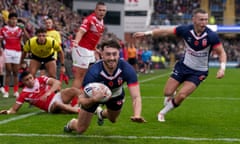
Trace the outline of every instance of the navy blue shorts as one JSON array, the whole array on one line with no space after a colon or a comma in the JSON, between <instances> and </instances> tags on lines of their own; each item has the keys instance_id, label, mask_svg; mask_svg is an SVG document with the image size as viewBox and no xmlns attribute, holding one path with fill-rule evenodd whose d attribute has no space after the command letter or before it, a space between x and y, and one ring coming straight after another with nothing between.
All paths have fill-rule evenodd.
<instances>
[{"instance_id":1,"label":"navy blue shorts","mask_svg":"<svg viewBox=\"0 0 240 144\"><path fill-rule=\"evenodd\" d=\"M108 101L104 103L97 103L93 105L90 107L86 107L82 106L82 110L83 109L88 112L94 113L99 105L99 104L103 104L106 105L107 108L111 110L117 111L121 109L123 104L124 98L124 96L119 96L112 98Z\"/></svg>"},{"instance_id":2,"label":"navy blue shorts","mask_svg":"<svg viewBox=\"0 0 240 144\"><path fill-rule=\"evenodd\" d=\"M194 70L186 66L186 65L181 62L177 62L171 75L171 77L178 81L178 82L183 83L184 81L188 81L193 82L197 87L208 75L208 71L200 71Z\"/></svg>"}]
</instances>

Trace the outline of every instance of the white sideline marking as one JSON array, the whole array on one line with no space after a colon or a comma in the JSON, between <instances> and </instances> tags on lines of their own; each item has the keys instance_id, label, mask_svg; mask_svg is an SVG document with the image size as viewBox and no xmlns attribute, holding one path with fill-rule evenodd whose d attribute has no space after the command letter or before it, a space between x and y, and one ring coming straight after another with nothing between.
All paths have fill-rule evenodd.
<instances>
[{"instance_id":1,"label":"white sideline marking","mask_svg":"<svg viewBox=\"0 0 240 144\"><path fill-rule=\"evenodd\" d=\"M30 113L18 116L7 119L0 121L0 125L5 124L9 122L14 121L21 119L25 119L24 118L32 116L37 114L41 112L32 112L34 113Z\"/></svg>"},{"instance_id":2,"label":"white sideline marking","mask_svg":"<svg viewBox=\"0 0 240 144\"><path fill-rule=\"evenodd\" d=\"M240 100L240 98L234 97L236 98L232 97L204 97L198 96L200 97L193 97L195 96L191 97L191 96L186 99L195 100L227 100L231 101ZM160 95L158 96L142 96L142 99L159 99L164 98L164 97Z\"/></svg>"},{"instance_id":3,"label":"white sideline marking","mask_svg":"<svg viewBox=\"0 0 240 144\"><path fill-rule=\"evenodd\" d=\"M24 114L26 115L17 116L13 118L11 118L4 120L0 121L0 125L3 124L4 124L17 120L32 116L37 114L40 112L33 112L35 113ZM167 75L166 73L164 74L149 78L145 80L140 81L140 83L141 83L155 79L159 77L163 77Z\"/></svg>"},{"instance_id":4,"label":"white sideline marking","mask_svg":"<svg viewBox=\"0 0 240 144\"><path fill-rule=\"evenodd\" d=\"M149 79L141 80L140 83L142 83L153 80L157 78L166 77L164 76L169 76L171 74L169 73L163 73L163 74L153 77L147 78Z\"/></svg>"},{"instance_id":5,"label":"white sideline marking","mask_svg":"<svg viewBox=\"0 0 240 144\"><path fill-rule=\"evenodd\" d=\"M0 136L10 136L27 137L53 137L70 138L76 137L83 138L96 138L113 139L157 139L155 140L164 139L180 140L189 141L217 141L234 142L240 142L240 138L203 138L185 137L181 137L163 136L128 136L114 135L110 136L92 135L79 135L75 134L71 135L67 134L34 134L14 133L5 134L7 133L0 133Z\"/></svg>"}]
</instances>

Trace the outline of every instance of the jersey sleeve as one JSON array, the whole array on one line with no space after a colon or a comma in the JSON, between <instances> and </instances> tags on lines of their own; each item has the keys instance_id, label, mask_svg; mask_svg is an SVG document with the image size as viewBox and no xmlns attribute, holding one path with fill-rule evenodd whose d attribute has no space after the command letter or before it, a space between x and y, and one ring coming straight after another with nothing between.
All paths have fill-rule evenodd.
<instances>
[{"instance_id":1,"label":"jersey sleeve","mask_svg":"<svg viewBox=\"0 0 240 144\"><path fill-rule=\"evenodd\" d=\"M209 39L213 48L214 48L220 45L221 43L219 36L218 37L217 33L214 32L210 32L209 35Z\"/></svg>"},{"instance_id":2,"label":"jersey sleeve","mask_svg":"<svg viewBox=\"0 0 240 144\"><path fill-rule=\"evenodd\" d=\"M47 76L41 76L37 78L41 84L42 83L47 84L49 79Z\"/></svg>"},{"instance_id":3,"label":"jersey sleeve","mask_svg":"<svg viewBox=\"0 0 240 144\"><path fill-rule=\"evenodd\" d=\"M29 93L28 92L24 92L24 89L20 94L18 98L16 99L16 103L22 105L25 101L26 96L27 97Z\"/></svg>"},{"instance_id":4,"label":"jersey sleeve","mask_svg":"<svg viewBox=\"0 0 240 144\"><path fill-rule=\"evenodd\" d=\"M62 50L60 44L57 40L53 40L54 45L53 46L54 51L57 51L58 52Z\"/></svg>"},{"instance_id":5,"label":"jersey sleeve","mask_svg":"<svg viewBox=\"0 0 240 144\"><path fill-rule=\"evenodd\" d=\"M186 30L186 26L180 25L179 27L178 25L175 29L175 35L180 36L181 36L185 35Z\"/></svg>"},{"instance_id":6,"label":"jersey sleeve","mask_svg":"<svg viewBox=\"0 0 240 144\"><path fill-rule=\"evenodd\" d=\"M56 32L56 40L61 46L62 43L61 36L59 32Z\"/></svg>"},{"instance_id":7,"label":"jersey sleeve","mask_svg":"<svg viewBox=\"0 0 240 144\"><path fill-rule=\"evenodd\" d=\"M84 78L83 82L82 87L86 86L87 84L92 82L96 82L97 78L98 75L95 74L91 67L90 67Z\"/></svg>"},{"instance_id":8,"label":"jersey sleeve","mask_svg":"<svg viewBox=\"0 0 240 144\"><path fill-rule=\"evenodd\" d=\"M135 71L132 66L128 63L124 61L123 60L122 66L123 70L123 74L124 78L123 76L124 82L125 80L128 86L129 86L133 85L138 84L138 80L137 75Z\"/></svg>"},{"instance_id":9,"label":"jersey sleeve","mask_svg":"<svg viewBox=\"0 0 240 144\"><path fill-rule=\"evenodd\" d=\"M28 41L24 44L23 49L24 52L29 52L30 50L30 43L31 39L28 39L30 40L26 40Z\"/></svg>"},{"instance_id":10,"label":"jersey sleeve","mask_svg":"<svg viewBox=\"0 0 240 144\"><path fill-rule=\"evenodd\" d=\"M80 29L81 29L86 32L87 31L89 30L91 25L91 21L90 17L88 17L84 19L80 27Z\"/></svg>"}]
</instances>

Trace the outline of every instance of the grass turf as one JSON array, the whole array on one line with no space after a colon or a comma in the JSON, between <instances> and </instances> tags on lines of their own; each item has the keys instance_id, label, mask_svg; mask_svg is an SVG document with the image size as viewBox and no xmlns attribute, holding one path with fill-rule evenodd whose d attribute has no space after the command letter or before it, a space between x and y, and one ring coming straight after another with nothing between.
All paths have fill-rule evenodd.
<instances>
[{"instance_id":1,"label":"grass turf","mask_svg":"<svg viewBox=\"0 0 240 144\"><path fill-rule=\"evenodd\" d=\"M193 144L193 143L206 144L240 143L239 127L240 123L240 114L239 107L240 103L239 90L239 83L238 77L240 69L227 69L225 78L220 80L214 78L218 69L210 69L209 76L190 97L186 99L182 105L167 114L165 123L159 123L155 117L163 105L163 97L162 95L165 82L171 70L159 70L152 74L139 74L143 106L142 114L148 122L144 124L134 123L129 120L132 113L131 99L126 88L126 101L124 105L123 110L117 122L113 124L106 120L103 126L96 125L96 117L94 117L90 126L86 133L79 135L75 133L67 134L63 132L63 127L67 121L74 117L78 116L74 114L60 114L54 115L45 113L40 111L36 108L29 108L28 104L24 104L17 115L0 115L0 143L4 144L23 143L27 144L56 143L60 144L69 143L73 144L78 143L90 144L95 143L101 144L112 143L118 144L127 143L146 143L151 144L160 143ZM12 97L6 99L0 97L0 109L5 109L11 107L16 98ZM31 116L20 118L28 114L34 114Z\"/></svg>"}]
</instances>

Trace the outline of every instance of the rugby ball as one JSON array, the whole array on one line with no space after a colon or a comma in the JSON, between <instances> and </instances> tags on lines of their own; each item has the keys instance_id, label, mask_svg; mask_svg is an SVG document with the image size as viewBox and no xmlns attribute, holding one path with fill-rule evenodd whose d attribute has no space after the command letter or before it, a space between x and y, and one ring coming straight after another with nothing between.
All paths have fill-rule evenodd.
<instances>
[{"instance_id":1,"label":"rugby ball","mask_svg":"<svg viewBox=\"0 0 240 144\"><path fill-rule=\"evenodd\" d=\"M111 98L112 94L111 90L104 84L96 82L92 82L94 83L90 83L85 86L83 90L84 90L85 95L88 97L92 97L94 96L93 93L93 89L97 92L103 90L105 94L105 97L100 100L99 102L105 102L109 100Z\"/></svg>"}]
</instances>

